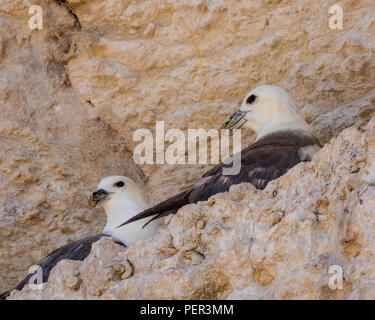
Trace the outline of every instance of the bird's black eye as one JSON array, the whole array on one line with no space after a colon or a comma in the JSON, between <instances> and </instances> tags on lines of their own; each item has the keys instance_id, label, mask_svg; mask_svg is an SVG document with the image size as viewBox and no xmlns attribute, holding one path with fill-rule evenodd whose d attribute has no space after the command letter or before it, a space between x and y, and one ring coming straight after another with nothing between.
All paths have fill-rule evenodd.
<instances>
[{"instance_id":1,"label":"bird's black eye","mask_svg":"<svg viewBox=\"0 0 375 320\"><path fill-rule=\"evenodd\" d=\"M120 182L116 182L115 185L117 187L122 187L126 184L122 181L118 181Z\"/></svg>"},{"instance_id":2,"label":"bird's black eye","mask_svg":"<svg viewBox=\"0 0 375 320\"><path fill-rule=\"evenodd\" d=\"M246 102L249 104L253 103L255 101L256 97L255 95L251 95L251 96L247 98Z\"/></svg>"}]
</instances>

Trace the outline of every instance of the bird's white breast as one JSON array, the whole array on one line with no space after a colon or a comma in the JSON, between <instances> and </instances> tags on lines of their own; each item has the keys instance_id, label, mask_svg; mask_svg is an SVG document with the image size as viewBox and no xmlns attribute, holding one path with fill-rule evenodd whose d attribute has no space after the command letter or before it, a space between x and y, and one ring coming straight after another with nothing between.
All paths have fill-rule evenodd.
<instances>
[{"instance_id":1,"label":"bird's white breast","mask_svg":"<svg viewBox=\"0 0 375 320\"><path fill-rule=\"evenodd\" d=\"M142 229L143 226L150 218L139 220L137 221L118 228L117 227L127 220L144 210L148 207L146 203L141 201L136 201L132 199L125 200L123 199L111 199L106 209L107 215L107 223L103 231L103 233L110 235L114 239L128 245L138 240L143 240L156 234L158 229L159 222L155 221L152 222Z\"/></svg>"}]
</instances>

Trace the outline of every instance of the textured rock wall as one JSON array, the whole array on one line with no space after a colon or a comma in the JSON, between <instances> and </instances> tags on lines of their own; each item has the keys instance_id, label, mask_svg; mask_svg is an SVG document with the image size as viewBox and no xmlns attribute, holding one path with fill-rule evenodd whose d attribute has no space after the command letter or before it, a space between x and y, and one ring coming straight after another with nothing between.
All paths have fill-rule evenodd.
<instances>
[{"instance_id":1,"label":"textured rock wall","mask_svg":"<svg viewBox=\"0 0 375 320\"><path fill-rule=\"evenodd\" d=\"M373 1L344 1L343 6L344 14L344 30L331 30L328 26L328 8L336 2L330 1L265 1L261 0L227 1L163 1L146 0L142 1L69 1L84 30L94 39L88 49L69 60L67 70L72 86L80 96L94 105L96 112L119 132L133 149L132 135L139 127L154 130L155 120L164 120L166 128L216 128L236 109L246 93L252 88L265 83L278 85L290 92L306 117L318 131L323 142L360 119L374 115L375 47L375 17ZM183 188L202 172L202 166L152 166L142 166L157 197L164 198L176 191L176 186ZM163 189L157 188L161 182L167 186ZM244 144L249 143L250 139L244 139Z\"/></svg>"},{"instance_id":2,"label":"textured rock wall","mask_svg":"<svg viewBox=\"0 0 375 320\"><path fill-rule=\"evenodd\" d=\"M154 129L156 120L164 120L166 128L217 128L237 108L243 97L250 89L265 83L279 85L289 92L324 142L358 121L375 116L375 5L372 0L340 1L344 11L344 30L330 30L328 9L336 1L240 0L235 1L217 0L172 1L156 0L139 1L115 0L18 1L8 0L0 3L0 175L1 183L0 204L0 291L7 289L23 277L28 267L52 250L72 240L101 231L105 218L102 211L87 209L86 195L93 190L101 177L112 174L126 174L149 190L154 201L164 198L183 188L208 168L203 165L135 165L131 154L135 144L132 137L137 128ZM31 31L28 27L28 8L33 4L41 5L44 11L44 29ZM243 145L251 143L253 136L244 131ZM197 263L203 258L193 250L189 255ZM207 289L202 290L201 297L216 296ZM233 294L244 294L237 286ZM207 282L214 287L211 277ZM197 268L196 278L202 272ZM228 284L223 279L223 289Z\"/></svg>"},{"instance_id":3,"label":"textured rock wall","mask_svg":"<svg viewBox=\"0 0 375 320\"><path fill-rule=\"evenodd\" d=\"M215 195L205 202L186 206L166 221L164 226L156 236L151 239L134 243L129 248L125 248L105 238L95 244L89 257L83 261L61 261L52 272L50 279L43 290L32 290L28 288L11 294L14 299L226 299L375 299L375 293L375 130L375 119L369 123L346 129L315 155L312 162L299 164L279 179L270 183L264 191L257 190L250 184L245 183L231 187L229 192ZM342 288L334 290L329 287L329 281L332 276L329 272L331 266L342 267L343 277Z\"/></svg>"},{"instance_id":4,"label":"textured rock wall","mask_svg":"<svg viewBox=\"0 0 375 320\"><path fill-rule=\"evenodd\" d=\"M41 2L47 18L42 31L30 31L28 27L28 7L26 2L18 1L1 2L0 25L3 49L0 70L0 223L0 291L8 289L24 277L29 267L53 250L70 241L86 236L101 232L105 221L105 215L98 209L92 210L87 207L87 197L96 187L101 177L112 174L123 173L142 183L143 172L134 165L125 140L110 125L102 121L93 111L93 107L81 99L70 85L65 66L74 53L72 38L77 31L76 23L66 9L53 2Z\"/></svg>"}]
</instances>

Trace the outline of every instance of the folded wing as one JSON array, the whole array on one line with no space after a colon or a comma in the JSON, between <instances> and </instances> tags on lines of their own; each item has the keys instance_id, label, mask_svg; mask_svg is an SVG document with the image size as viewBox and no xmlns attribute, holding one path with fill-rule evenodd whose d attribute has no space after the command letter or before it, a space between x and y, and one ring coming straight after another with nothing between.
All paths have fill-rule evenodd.
<instances>
[{"instance_id":1,"label":"folded wing","mask_svg":"<svg viewBox=\"0 0 375 320\"><path fill-rule=\"evenodd\" d=\"M42 269L42 275L43 283L48 281L49 276L51 271L56 265L60 261L65 259L74 260L78 260L82 261L90 254L92 245L95 242L104 237L109 237L103 234L99 234L94 236L81 239L63 246L56 250L51 253L47 256L38 264ZM17 286L10 290L0 295L0 300L6 299L10 294L12 290L21 290L25 285L29 283L30 279L35 275L37 271L28 274Z\"/></svg>"},{"instance_id":2,"label":"folded wing","mask_svg":"<svg viewBox=\"0 0 375 320\"><path fill-rule=\"evenodd\" d=\"M263 189L267 186L268 182L278 178L298 163L305 160L300 157L300 149L310 145L315 145L320 146L319 141L309 133L301 132L279 132L268 135L251 146L241 151L241 167L238 175L223 175L223 168L232 166L231 165L222 163L212 168L186 190L142 212L123 223L119 227L132 222L149 217L153 217L149 222L163 216L176 213L178 209L187 204L208 200L208 198L217 193L228 191L231 185L247 182L251 183L258 189Z\"/></svg>"}]
</instances>

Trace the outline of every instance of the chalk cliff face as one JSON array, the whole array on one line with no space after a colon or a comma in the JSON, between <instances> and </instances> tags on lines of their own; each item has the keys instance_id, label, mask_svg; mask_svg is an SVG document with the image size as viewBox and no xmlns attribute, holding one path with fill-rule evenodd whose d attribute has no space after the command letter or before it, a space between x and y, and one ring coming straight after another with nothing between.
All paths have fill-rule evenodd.
<instances>
[{"instance_id":1,"label":"chalk cliff face","mask_svg":"<svg viewBox=\"0 0 375 320\"><path fill-rule=\"evenodd\" d=\"M275 84L287 89L324 144L347 128L318 154L310 164L301 164L261 192L248 185L235 186L229 193L216 195L206 203L184 207L176 216L167 220L157 237L150 241L137 243L126 249L103 239L84 262L62 262L57 266L44 290L18 293L13 298L347 298L373 298L373 268L374 158L374 120L367 125L352 127L355 123L375 117L375 3L371 0L341 1L344 14L343 30L330 30L328 10L336 1L243 0L145 1L112 0L20 1L8 0L0 3L0 180L0 292L8 289L22 279L29 267L53 250L66 243L102 231L105 219L104 212L87 208L87 197L103 176L123 173L138 182L149 194L153 202L163 199L182 189L206 170L209 165L136 165L131 154L138 142L133 142L133 133L141 127L154 131L156 120L165 121L165 129L217 128L235 111L248 91L261 84ZM328 288L329 267L336 264L342 267L345 278L342 291ZM29 30L29 6L37 4L43 8L43 30ZM243 132L243 146L254 141L251 133Z\"/></svg>"}]
</instances>

